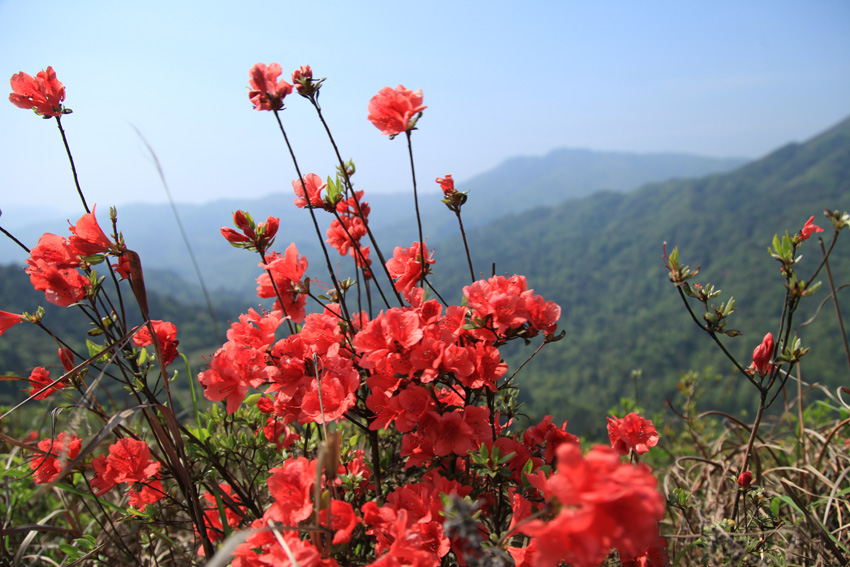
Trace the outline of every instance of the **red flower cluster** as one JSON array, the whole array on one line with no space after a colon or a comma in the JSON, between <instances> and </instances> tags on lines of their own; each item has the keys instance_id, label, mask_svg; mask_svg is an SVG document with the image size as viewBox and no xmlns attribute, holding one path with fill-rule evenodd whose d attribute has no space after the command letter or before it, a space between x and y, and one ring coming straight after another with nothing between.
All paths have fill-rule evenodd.
<instances>
[{"instance_id":1,"label":"red flower cluster","mask_svg":"<svg viewBox=\"0 0 850 567\"><path fill-rule=\"evenodd\" d=\"M179 342L176 338L176 327L173 323L156 320L152 320L151 324L153 327L162 352L162 359L164 366L168 366L175 360L178 355L177 347ZM143 325L136 333L133 337L133 344L137 347L142 348L153 344L153 340L148 325Z\"/></svg>"},{"instance_id":2,"label":"red flower cluster","mask_svg":"<svg viewBox=\"0 0 850 567\"><path fill-rule=\"evenodd\" d=\"M366 226L370 209L368 202L361 201L364 192L360 190L346 200L341 200L336 206L336 215L326 233L327 238L326 242L333 247L342 255L349 254L354 258L356 265L365 271L367 277L372 276L369 268L371 264L369 247L360 246L360 240L368 234Z\"/></svg>"},{"instance_id":3,"label":"red flower cluster","mask_svg":"<svg viewBox=\"0 0 850 567\"><path fill-rule=\"evenodd\" d=\"M264 110L277 111L283 108L283 99L292 92L293 86L284 80L277 81L282 72L281 66L277 63L272 63L267 66L262 63L258 63L250 69L250 88L249 97L256 110Z\"/></svg>"},{"instance_id":4,"label":"red flower cluster","mask_svg":"<svg viewBox=\"0 0 850 567\"><path fill-rule=\"evenodd\" d=\"M575 567L594 567L604 560L611 548L616 548L623 557L635 557L643 553L645 548L656 543L658 535L657 524L665 514L664 498L656 489L656 480L645 465L635 466L621 463L617 454L610 448L596 446L584 458L577 444L565 443L557 448L558 471L547 479L541 471L528 476L529 481L542 492L546 501L556 511L551 520L536 519L525 522L518 527L519 531L534 538L532 542L536 550L535 567L555 567L563 561Z\"/></svg>"},{"instance_id":5,"label":"red flower cluster","mask_svg":"<svg viewBox=\"0 0 850 567\"><path fill-rule=\"evenodd\" d=\"M118 484L127 483L131 485L128 493L130 505L140 510L144 510L147 504L151 504L161 499L165 495L159 478L160 462L151 460L150 449L144 441L127 438L121 438L117 443L110 446L108 455L100 455L92 460L92 466L96 474L90 485L97 490L94 496L100 496Z\"/></svg>"},{"instance_id":6,"label":"red flower cluster","mask_svg":"<svg viewBox=\"0 0 850 567\"><path fill-rule=\"evenodd\" d=\"M33 476L35 484L41 484L53 482L67 463L78 456L81 448L81 439L73 434L68 435L62 431L55 440L46 438L38 443L38 448L47 454L34 458L30 463L30 468L34 470Z\"/></svg>"},{"instance_id":7,"label":"red flower cluster","mask_svg":"<svg viewBox=\"0 0 850 567\"><path fill-rule=\"evenodd\" d=\"M560 317L560 307L553 302L545 300L528 289L525 276L515 275L509 278L494 276L489 279L476 281L471 285L463 288L463 292L472 311L472 316L481 326L478 336L491 338L497 335L504 335L508 330L518 329L527 323L532 331L541 331L548 334L554 333L557 327L557 322Z\"/></svg>"},{"instance_id":8,"label":"red flower cluster","mask_svg":"<svg viewBox=\"0 0 850 567\"><path fill-rule=\"evenodd\" d=\"M85 264L100 261L99 255L110 253L121 255L124 249L110 240L98 225L95 216L96 204L90 213L83 215L78 222L70 227L72 234L70 242L63 237L49 233L43 234L38 243L31 251L31 256L26 260L27 266L25 270L35 289L45 292L46 300L54 304L65 307L84 299L90 290L91 282L77 270Z\"/></svg>"},{"instance_id":9,"label":"red flower cluster","mask_svg":"<svg viewBox=\"0 0 850 567\"><path fill-rule=\"evenodd\" d=\"M422 105L423 99L421 89L414 92L399 85L394 89L385 86L370 101L368 107L369 112L368 119L385 135L389 135L391 138L401 133L410 131L415 128L417 114L421 113L427 107Z\"/></svg>"},{"instance_id":10,"label":"red flower cluster","mask_svg":"<svg viewBox=\"0 0 850 567\"><path fill-rule=\"evenodd\" d=\"M737 483L741 488L747 489L752 483L753 478L751 472L745 471L738 476Z\"/></svg>"},{"instance_id":11,"label":"red flower cluster","mask_svg":"<svg viewBox=\"0 0 850 567\"><path fill-rule=\"evenodd\" d=\"M268 484L269 491L274 501L263 517L253 522L250 527L257 531L248 537L233 553L233 567L266 567L270 565L289 565L293 556L300 566L337 567L335 559L324 559L322 553L312 542L300 539L297 530L285 530L281 532L289 550L284 550L273 533L264 529L271 522L293 527L309 520L315 506L312 497L317 476L317 461L302 457L285 461L281 467L271 469ZM349 542L358 520L350 503L331 498L322 508L317 519L320 525L333 531L331 545L340 545Z\"/></svg>"},{"instance_id":12,"label":"red flower cluster","mask_svg":"<svg viewBox=\"0 0 850 567\"><path fill-rule=\"evenodd\" d=\"M375 538L375 553L378 558L370 567L385 567L407 565L437 567L441 559L450 551L453 543L444 532L442 524L444 520L442 494L463 497L472 492L472 487L462 485L458 482L446 479L434 471L429 471L419 483L411 483L396 489L387 496L386 503L380 507L374 502L368 502L362 507L363 521L368 527L366 532Z\"/></svg>"},{"instance_id":13,"label":"red flower cluster","mask_svg":"<svg viewBox=\"0 0 850 567\"><path fill-rule=\"evenodd\" d=\"M31 109L37 114L47 117L57 117L66 112L62 104L65 98L65 90L63 84L56 79L56 73L49 65L46 70L39 71L35 78L21 71L12 76L10 82L13 91L9 96L9 100L16 106L26 109Z\"/></svg>"},{"instance_id":14,"label":"red flower cluster","mask_svg":"<svg viewBox=\"0 0 850 567\"><path fill-rule=\"evenodd\" d=\"M659 442L659 436L652 422L635 413L630 413L621 419L608 417L608 435L613 449L620 455L628 455L631 449L640 456L645 453Z\"/></svg>"}]
</instances>

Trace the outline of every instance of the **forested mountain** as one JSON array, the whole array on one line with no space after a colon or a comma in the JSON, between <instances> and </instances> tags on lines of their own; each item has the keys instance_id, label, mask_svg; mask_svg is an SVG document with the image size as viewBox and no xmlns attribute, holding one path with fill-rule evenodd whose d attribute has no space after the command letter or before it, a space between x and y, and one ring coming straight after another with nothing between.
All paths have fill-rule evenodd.
<instances>
[{"instance_id":1,"label":"forested mountain","mask_svg":"<svg viewBox=\"0 0 850 567\"><path fill-rule=\"evenodd\" d=\"M523 375L520 385L533 414L551 413L572 423L577 430L600 433L604 425L599 412L616 404L621 395L632 395L631 369L642 369L641 404L660 411L666 397L674 395L679 374L690 369L701 371L708 366L727 376L707 396L735 413L756 407L745 378L731 375L729 363L690 319L662 264L662 243L679 247L681 260L693 267L703 265L696 282L713 282L727 298L733 295L739 307L730 324L745 334L727 342L731 351L745 361L767 331L777 331L784 290L777 263L765 252L774 234L795 233L812 214L829 236L832 228L822 216L824 208L850 210L850 119L804 144L790 144L731 173L648 185L630 194L603 193L503 218L468 234L476 271L489 274L494 260L497 273L525 274L536 292L562 305L561 329L567 330L565 340L545 347ZM827 306L814 324L797 332L812 349L801 365L805 380L845 386L850 376L832 306ZM443 291L458 289L468 279L460 240L435 245L437 261L435 270ZM837 285L850 282L850 234L843 234L833 255L832 271ZM829 293L826 286L805 302L795 322L806 322ZM817 264L822 256L814 237L803 247L803 274ZM838 296L845 315L850 313L850 293L846 290ZM510 361L515 368L519 360L514 355ZM482 197L471 193L470 200Z\"/></svg>"}]
</instances>

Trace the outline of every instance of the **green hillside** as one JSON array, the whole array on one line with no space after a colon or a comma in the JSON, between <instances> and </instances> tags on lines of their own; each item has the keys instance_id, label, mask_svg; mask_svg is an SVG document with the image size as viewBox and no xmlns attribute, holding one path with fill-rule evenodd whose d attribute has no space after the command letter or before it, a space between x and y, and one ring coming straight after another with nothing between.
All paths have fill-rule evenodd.
<instances>
[{"instance_id":1,"label":"green hillside","mask_svg":"<svg viewBox=\"0 0 850 567\"><path fill-rule=\"evenodd\" d=\"M731 376L729 363L689 318L674 287L668 281L662 261L662 242L679 247L682 260L694 267L702 263L703 270L695 282L711 282L738 301L731 325L745 334L728 342L730 350L744 360L767 331L776 331L784 292L777 264L765 251L774 234L798 230L812 214L829 232L831 228L821 215L824 208L850 210L850 120L845 122L806 143L789 145L731 173L651 185L629 194L604 193L503 218L468 235L477 272L491 273L490 261L496 260L496 273L524 273L537 293L562 305L561 327L567 334L564 340L543 350L523 376L521 385L532 414L552 413L559 419L569 419L573 429L599 435L604 425L600 422L599 409L615 406L621 395L632 395L631 369L642 369L641 403L651 410L662 411L665 398L672 397L681 372L709 367L728 376L708 396L734 413L753 408L753 399L740 395L747 383L739 376ZM808 380L836 385L846 384L849 374L832 309L799 334L813 350L801 365ZM436 269L441 291L458 289L465 283L460 240L436 244ZM833 273L838 283L850 281L850 244L845 233L834 254ZM804 248L803 274L820 260L817 240L811 239ZM828 293L824 287L802 307L798 322L806 320ZM850 313L850 292L839 296L845 314ZM470 200L483 197L470 193Z\"/></svg>"}]
</instances>

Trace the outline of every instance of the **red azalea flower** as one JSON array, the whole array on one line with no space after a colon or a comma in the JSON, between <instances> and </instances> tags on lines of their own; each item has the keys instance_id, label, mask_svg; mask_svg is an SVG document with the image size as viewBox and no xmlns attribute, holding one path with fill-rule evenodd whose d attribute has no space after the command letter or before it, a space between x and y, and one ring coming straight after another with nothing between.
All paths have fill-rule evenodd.
<instances>
[{"instance_id":1,"label":"red azalea flower","mask_svg":"<svg viewBox=\"0 0 850 567\"><path fill-rule=\"evenodd\" d=\"M297 198L293 202L299 208L303 208L306 206L316 208L322 208L324 204L322 199L321 192L326 186L326 185L319 176L313 173L308 173L303 179L293 180L292 185Z\"/></svg>"},{"instance_id":2,"label":"red azalea flower","mask_svg":"<svg viewBox=\"0 0 850 567\"><path fill-rule=\"evenodd\" d=\"M30 277L31 283L36 290L44 291L46 300L51 303L63 307L69 306L85 298L90 288L90 281L74 269L61 269L42 260L34 260L29 257L25 271Z\"/></svg>"},{"instance_id":3,"label":"red azalea flower","mask_svg":"<svg viewBox=\"0 0 850 567\"><path fill-rule=\"evenodd\" d=\"M30 462L30 468L34 470L33 477L36 484L42 484L51 482L56 479L59 473L68 461L72 460L78 456L81 448L81 439L73 434L69 435L63 432L59 434L56 440L46 438L38 443L38 448L49 454L42 456L38 456Z\"/></svg>"},{"instance_id":4,"label":"red azalea flower","mask_svg":"<svg viewBox=\"0 0 850 567\"><path fill-rule=\"evenodd\" d=\"M745 489L749 487L752 483L753 478L751 472L747 471L741 473L738 478L737 483L740 487Z\"/></svg>"},{"instance_id":5,"label":"red azalea flower","mask_svg":"<svg viewBox=\"0 0 850 567\"><path fill-rule=\"evenodd\" d=\"M631 448L639 455L643 454L658 443L659 436L651 420L647 420L635 413L630 413L621 419L613 418L608 418L608 434L613 449L620 455L627 455Z\"/></svg>"},{"instance_id":6,"label":"red azalea flower","mask_svg":"<svg viewBox=\"0 0 850 567\"><path fill-rule=\"evenodd\" d=\"M158 474L161 466L160 462L151 460L150 449L144 441L130 438L122 438L117 443L110 446L104 476L105 483L115 484L125 482L133 484L144 482Z\"/></svg>"},{"instance_id":7,"label":"red azalea flower","mask_svg":"<svg viewBox=\"0 0 850 567\"><path fill-rule=\"evenodd\" d=\"M548 521L541 519L530 520L518 527L520 532L533 537L537 547L536 566L541 567L555 567L563 561L575 567L594 567L602 562L612 547L616 547L622 556L635 557L658 539L658 523L665 515L664 496L656 489L657 482L646 465L625 465L611 448L596 446L584 458L578 445L564 442L557 450L558 469L548 480L537 475L526 476L536 486L540 483L547 502L556 499L559 504L555 517Z\"/></svg>"},{"instance_id":8,"label":"red azalea flower","mask_svg":"<svg viewBox=\"0 0 850 567\"><path fill-rule=\"evenodd\" d=\"M770 363L771 358L772 358L775 346L772 333L767 333L764 337L761 344L754 349L753 354L753 367L762 377L769 371L772 366Z\"/></svg>"},{"instance_id":9,"label":"red azalea flower","mask_svg":"<svg viewBox=\"0 0 850 567\"><path fill-rule=\"evenodd\" d=\"M7 330L13 326L23 321L23 317L19 314L15 314L3 311L0 311L0 337Z\"/></svg>"},{"instance_id":10,"label":"red azalea flower","mask_svg":"<svg viewBox=\"0 0 850 567\"><path fill-rule=\"evenodd\" d=\"M309 97L319 89L324 79L313 81L313 76L311 67L308 65L303 65L292 73L292 81L298 93L305 97Z\"/></svg>"},{"instance_id":11,"label":"red azalea flower","mask_svg":"<svg viewBox=\"0 0 850 567\"><path fill-rule=\"evenodd\" d=\"M440 185L443 192L445 196L449 196L457 192L454 187L454 181L451 174L447 174L446 176L441 178L437 178L436 181Z\"/></svg>"},{"instance_id":12,"label":"red azalea flower","mask_svg":"<svg viewBox=\"0 0 850 567\"><path fill-rule=\"evenodd\" d=\"M399 292L405 293L418 284L424 276L431 273L428 265L436 262L428 253L427 245L418 241L409 248L395 247L393 257L386 262L386 266L391 276L395 280L394 285ZM425 261L426 266L423 271L423 256ZM424 254L419 250L421 243Z\"/></svg>"},{"instance_id":13,"label":"red azalea flower","mask_svg":"<svg viewBox=\"0 0 850 567\"><path fill-rule=\"evenodd\" d=\"M161 482L157 477L154 480L140 483L138 487L135 486L128 491L129 501L129 505L143 512L147 504L152 504L162 499L165 495Z\"/></svg>"},{"instance_id":14,"label":"red azalea flower","mask_svg":"<svg viewBox=\"0 0 850 567\"><path fill-rule=\"evenodd\" d=\"M177 347L179 342L176 338L176 327L173 323L156 320L150 320L161 347L164 365L168 366L175 360L178 355ZM133 345L140 348L154 344L149 329L146 324L133 336Z\"/></svg>"},{"instance_id":15,"label":"red azalea flower","mask_svg":"<svg viewBox=\"0 0 850 567\"><path fill-rule=\"evenodd\" d=\"M304 456L296 459L289 459L283 463L282 467L277 467L270 469L271 476L267 479L269 491L275 501L267 513L265 517L291 525L306 519L311 515L313 508L311 496L316 477L317 460L308 461Z\"/></svg>"},{"instance_id":16,"label":"red azalea flower","mask_svg":"<svg viewBox=\"0 0 850 567\"><path fill-rule=\"evenodd\" d=\"M30 394L34 399L41 400L45 399L61 389L67 387L67 379L53 384L54 380L50 378L49 371L43 367L37 367L33 369L28 380L32 387Z\"/></svg>"},{"instance_id":17,"label":"red azalea flower","mask_svg":"<svg viewBox=\"0 0 850 567\"><path fill-rule=\"evenodd\" d=\"M268 67L262 63L258 63L250 69L250 88L249 97L256 110L269 110L276 111L283 108L283 98L292 92L293 86L282 79L277 81L282 72L281 66L277 63L272 63Z\"/></svg>"},{"instance_id":18,"label":"red azalea flower","mask_svg":"<svg viewBox=\"0 0 850 567\"><path fill-rule=\"evenodd\" d=\"M399 85L394 89L385 86L370 101L368 107L369 112L368 119L385 135L393 137L401 133L414 129L416 121L416 115L428 107L422 105L423 99L421 89L414 92Z\"/></svg>"},{"instance_id":19,"label":"red azalea flower","mask_svg":"<svg viewBox=\"0 0 850 567\"><path fill-rule=\"evenodd\" d=\"M818 233L823 232L822 228L818 226L813 224L814 216L811 216L805 224L798 235L799 241L800 242L807 240L813 233Z\"/></svg>"},{"instance_id":20,"label":"red azalea flower","mask_svg":"<svg viewBox=\"0 0 850 567\"><path fill-rule=\"evenodd\" d=\"M96 204L92 208L91 213L84 214L75 225L70 226L70 231L74 234L69 239L71 248L80 256L88 256L106 253L112 245L112 242L106 235L98 224L95 216Z\"/></svg>"},{"instance_id":21,"label":"red azalea flower","mask_svg":"<svg viewBox=\"0 0 850 567\"><path fill-rule=\"evenodd\" d=\"M56 79L56 75L52 67L48 66L46 70L39 71L35 78L25 73L20 72L12 76L10 82L13 91L9 96L10 102L21 108L34 110L37 114L47 117L57 117L64 113L63 103L65 96L65 90L63 84Z\"/></svg>"}]
</instances>

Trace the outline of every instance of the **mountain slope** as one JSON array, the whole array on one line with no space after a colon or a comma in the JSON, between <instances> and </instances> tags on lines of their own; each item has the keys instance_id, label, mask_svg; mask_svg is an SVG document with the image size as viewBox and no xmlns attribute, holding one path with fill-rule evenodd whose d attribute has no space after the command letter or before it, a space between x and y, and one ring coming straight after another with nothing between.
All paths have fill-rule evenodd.
<instances>
[{"instance_id":1,"label":"mountain slope","mask_svg":"<svg viewBox=\"0 0 850 567\"><path fill-rule=\"evenodd\" d=\"M477 272L491 273L490 261L496 260L496 273L525 273L531 288L562 306L561 328L568 332L564 341L545 347L523 375L521 385L534 414L554 413L558 419L569 419L576 430L600 434L599 409L616 405L620 396L633 394L629 371L642 368L641 403L659 411L665 398L674 395L679 372L711 366L725 374L731 366L689 318L662 264L662 242L679 247L683 262L704 267L696 282L711 282L738 301L738 308L730 324L745 334L728 342L731 351L745 361L765 332L776 329L784 289L777 265L764 251L775 233L798 230L812 214L831 235L831 228L821 215L824 208L850 210L850 120L845 122L803 144L792 144L731 173L649 185L629 194L603 193L503 218L468 234ZM813 349L802 365L808 379L835 384L846 383L848 375L836 323L825 310L814 326L798 331ZM459 239L436 245L438 281L442 293L464 285L464 259ZM736 412L752 407L752 392L746 392L740 375L724 382L708 396ZM833 274L838 285L850 281L850 235L844 234L833 256ZM817 264L820 254L815 238L804 245L803 274ZM806 321L826 294L825 287L806 303L797 321ZM838 295L845 314L850 312L850 294ZM511 356L512 368L521 361Z\"/></svg>"}]
</instances>

